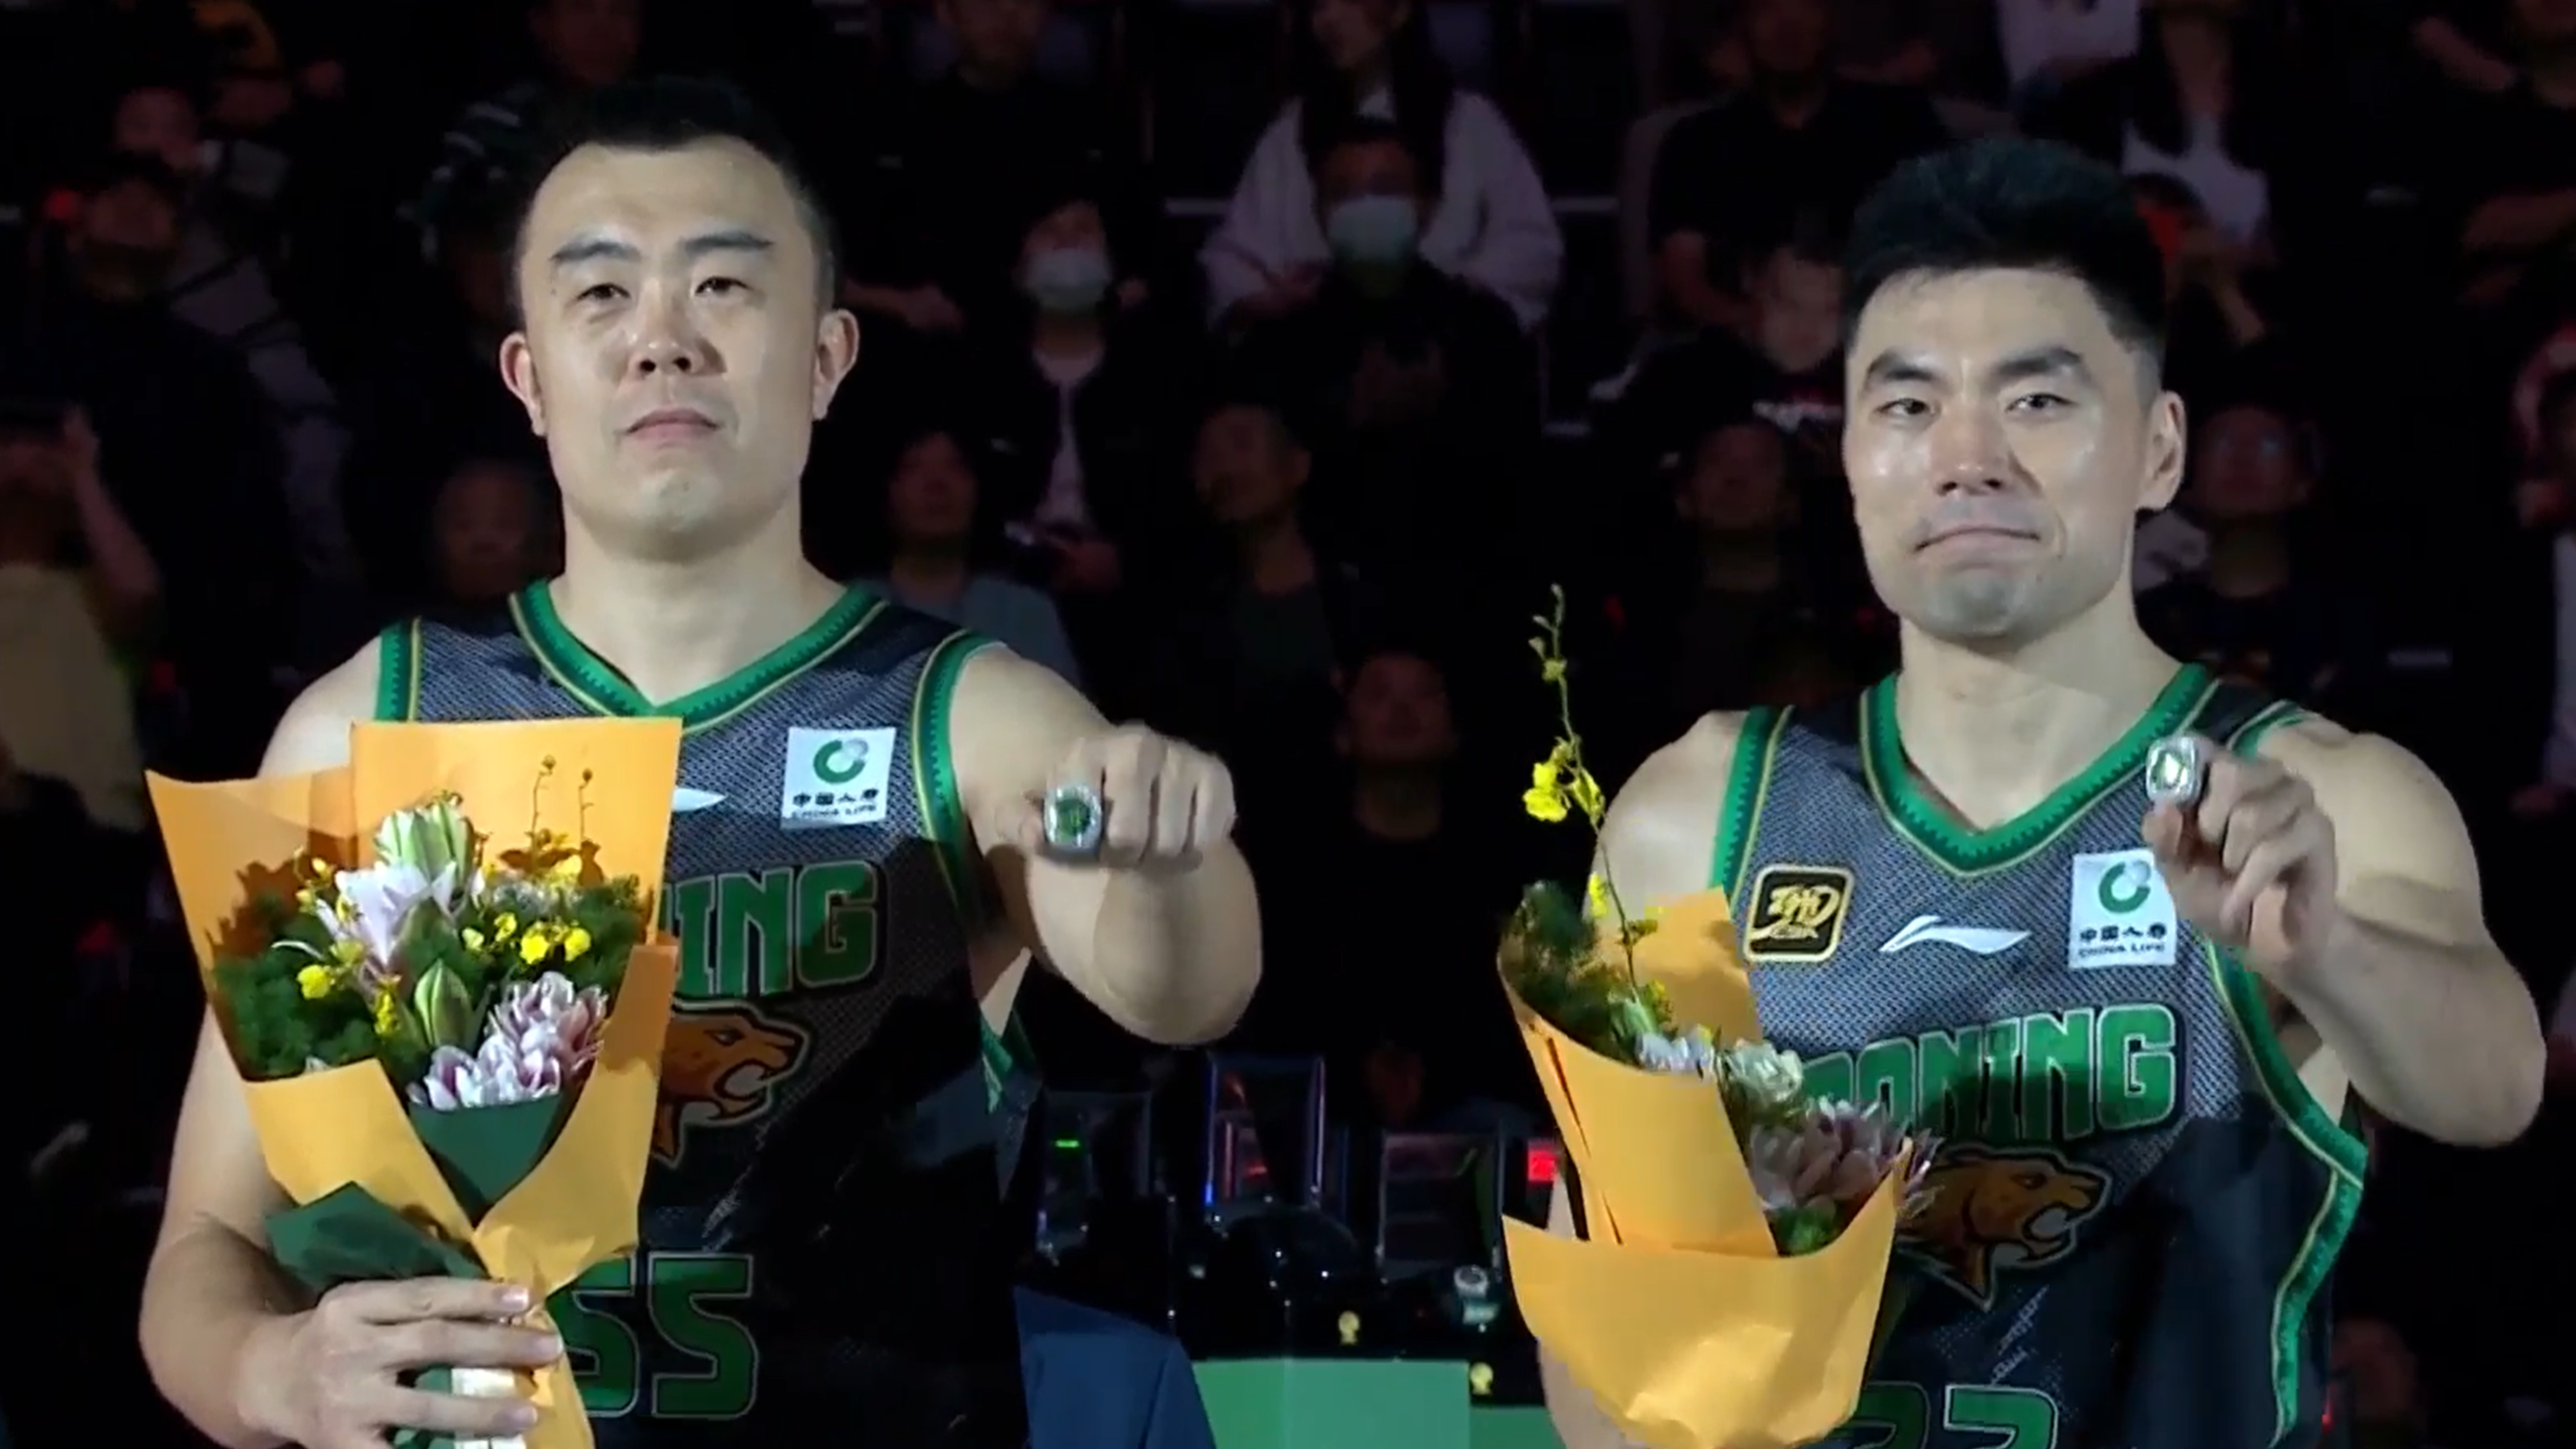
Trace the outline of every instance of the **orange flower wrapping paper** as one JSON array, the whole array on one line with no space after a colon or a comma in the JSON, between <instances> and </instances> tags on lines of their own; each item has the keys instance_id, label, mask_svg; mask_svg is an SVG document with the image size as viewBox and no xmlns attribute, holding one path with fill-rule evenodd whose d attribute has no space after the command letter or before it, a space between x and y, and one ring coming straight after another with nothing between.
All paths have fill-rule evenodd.
<instances>
[{"instance_id":1,"label":"orange flower wrapping paper","mask_svg":"<svg viewBox=\"0 0 2576 1449\"><path fill-rule=\"evenodd\" d=\"M299 852L349 868L370 863L373 824L440 791L454 791L475 826L502 841L536 823L587 841L603 875L638 877L649 912L657 912L681 736L679 722L577 720L446 725L368 724L353 726L349 767L312 774L198 785L150 776L151 794L202 972L261 943L236 940L248 901L265 890L290 889ZM352 1183L472 1252L493 1279L527 1285L540 1303L590 1268L633 1249L678 956L675 944L657 938L632 954L595 1065L545 1158L477 1223L471 1221L407 1122L403 1103L376 1062L244 1086L269 1173L287 1198L304 1205ZM593 1440L568 1360L559 1360L520 1383L542 1416L523 1441L531 1449L587 1449Z\"/></svg>"},{"instance_id":2,"label":"orange flower wrapping paper","mask_svg":"<svg viewBox=\"0 0 2576 1449\"><path fill-rule=\"evenodd\" d=\"M1899 1172L1882 1186L1841 1237L1817 1254L1779 1255L1719 1094L1701 1079L1647 1071L1600 1056L1564 1037L1515 996L1512 1001L1527 1047L1577 1170L1590 1239L1566 1239L1512 1220L1504 1223L1516 1298L1532 1331L1630 1437L1655 1449L1785 1449L1822 1438L1850 1417L1865 1376L1897 1225ZM1665 986L1676 1021L1708 1028L1722 1045L1761 1039L1749 979L1738 955L1726 898L1710 892L1675 904L1633 949L1638 975Z\"/></svg>"}]
</instances>

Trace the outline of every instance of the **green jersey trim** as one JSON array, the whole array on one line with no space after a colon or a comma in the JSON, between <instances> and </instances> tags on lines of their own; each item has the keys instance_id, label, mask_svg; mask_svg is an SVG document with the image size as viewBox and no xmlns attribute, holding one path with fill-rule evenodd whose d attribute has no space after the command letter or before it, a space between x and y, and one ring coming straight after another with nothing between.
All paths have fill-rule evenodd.
<instances>
[{"instance_id":1,"label":"green jersey trim","mask_svg":"<svg viewBox=\"0 0 2576 1449\"><path fill-rule=\"evenodd\" d=\"M918 677L909 732L913 773L921 817L930 833L940 868L970 935L989 921L981 864L974 849L972 831L954 764L951 737L954 689L967 661L996 641L971 631L958 629L933 648Z\"/></svg>"},{"instance_id":2,"label":"green jersey trim","mask_svg":"<svg viewBox=\"0 0 2576 1449\"><path fill-rule=\"evenodd\" d=\"M2086 769L2023 814L1985 830L1962 825L1922 790L1907 765L1897 713L1897 676L1891 675L1872 687L1863 703L1859 753L1867 786L1896 832L1933 863L1956 877L1973 878L2008 870L2045 849L2087 815L2093 806L2140 770L2153 742L2185 729L2220 687L2217 681L2197 665L2183 665L2140 719Z\"/></svg>"},{"instance_id":3,"label":"green jersey trim","mask_svg":"<svg viewBox=\"0 0 2576 1449\"><path fill-rule=\"evenodd\" d=\"M378 673L374 717L378 722L408 722L417 718L421 678L420 622L416 618L392 623L380 631L377 642Z\"/></svg>"},{"instance_id":4,"label":"green jersey trim","mask_svg":"<svg viewBox=\"0 0 2576 1449\"><path fill-rule=\"evenodd\" d=\"M720 725L828 659L864 631L885 610L885 600L854 587L804 630L741 670L672 701L657 704L643 697L616 669L594 653L566 628L553 608L550 584L542 581L511 597L511 619L542 669L593 713L615 717L676 717L690 734Z\"/></svg>"},{"instance_id":5,"label":"green jersey trim","mask_svg":"<svg viewBox=\"0 0 2576 1449\"><path fill-rule=\"evenodd\" d=\"M988 1099L988 1108L999 1107L1004 1085L1016 1071L1025 1070L1033 1074L1037 1072L1036 1057L1015 1010L997 1035L988 1022L983 1022L981 1061Z\"/></svg>"},{"instance_id":6,"label":"green jersey trim","mask_svg":"<svg viewBox=\"0 0 2576 1449\"><path fill-rule=\"evenodd\" d=\"M1720 807L1709 873L1708 888L1724 892L1732 906L1740 888L1744 869L1751 853L1778 746L1784 734L1789 711L1762 706L1749 711L1743 719L1730 766L1728 783Z\"/></svg>"},{"instance_id":7,"label":"green jersey trim","mask_svg":"<svg viewBox=\"0 0 2576 1449\"><path fill-rule=\"evenodd\" d=\"M2227 952L2203 943L2208 968L2265 1097L2294 1139L2328 1171L2328 1186L2298 1252L2294 1254L2275 1292L2272 1329L2272 1374L2276 1405L2275 1444L2300 1420L2299 1373L2309 1315L2352 1231L2362 1201L2368 1157L2368 1145L2344 1123L2330 1116L2301 1080L2277 1034L2257 977ZM2255 715L2227 742L2230 750L2250 757L2271 730L2309 718L2305 710L2284 700Z\"/></svg>"}]
</instances>

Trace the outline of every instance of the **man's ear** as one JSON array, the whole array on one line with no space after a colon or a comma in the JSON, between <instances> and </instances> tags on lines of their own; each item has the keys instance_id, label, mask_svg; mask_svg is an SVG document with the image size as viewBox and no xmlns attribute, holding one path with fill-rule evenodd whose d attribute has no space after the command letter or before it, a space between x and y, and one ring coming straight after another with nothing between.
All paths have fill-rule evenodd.
<instances>
[{"instance_id":1,"label":"man's ear","mask_svg":"<svg viewBox=\"0 0 2576 1449\"><path fill-rule=\"evenodd\" d=\"M546 437L545 411L532 353L524 332L513 331L504 338L498 351L498 364L504 385L522 404L527 413L532 431L538 437Z\"/></svg>"},{"instance_id":2,"label":"man's ear","mask_svg":"<svg viewBox=\"0 0 2576 1449\"><path fill-rule=\"evenodd\" d=\"M2161 393L2151 409L2146 442L2146 475L2138 506L2142 511L2155 512L2170 507L2181 485L2188 455L2187 421L2182 400L2172 392Z\"/></svg>"},{"instance_id":3,"label":"man's ear","mask_svg":"<svg viewBox=\"0 0 2576 1449\"><path fill-rule=\"evenodd\" d=\"M857 320L850 312L836 308L825 312L818 327L815 351L811 415L818 423L826 416L837 391L854 367L859 354L860 330Z\"/></svg>"}]
</instances>

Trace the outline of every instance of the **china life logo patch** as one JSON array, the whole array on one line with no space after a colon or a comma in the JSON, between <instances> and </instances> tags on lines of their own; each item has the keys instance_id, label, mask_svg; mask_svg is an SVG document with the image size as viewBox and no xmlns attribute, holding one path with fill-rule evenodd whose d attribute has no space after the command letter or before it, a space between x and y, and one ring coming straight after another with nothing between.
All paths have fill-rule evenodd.
<instances>
[{"instance_id":1,"label":"china life logo patch","mask_svg":"<svg viewBox=\"0 0 2576 1449\"><path fill-rule=\"evenodd\" d=\"M793 727L788 730L779 819L788 828L806 829L874 824L886 820L896 732L893 728L847 731Z\"/></svg>"},{"instance_id":2,"label":"china life logo patch","mask_svg":"<svg viewBox=\"0 0 2576 1449\"><path fill-rule=\"evenodd\" d=\"M2073 863L2069 899L2068 964L2071 970L2174 965L2178 958L2177 911L2150 849L2138 849L2077 855Z\"/></svg>"}]
</instances>

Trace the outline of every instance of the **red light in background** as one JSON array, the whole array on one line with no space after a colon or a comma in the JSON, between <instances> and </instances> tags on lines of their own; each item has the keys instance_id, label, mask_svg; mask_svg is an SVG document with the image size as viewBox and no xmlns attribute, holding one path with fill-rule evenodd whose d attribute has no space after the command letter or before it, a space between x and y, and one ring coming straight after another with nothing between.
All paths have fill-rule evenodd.
<instances>
[{"instance_id":1,"label":"red light in background","mask_svg":"<svg viewBox=\"0 0 2576 1449\"><path fill-rule=\"evenodd\" d=\"M1534 1142L1526 1148L1525 1175L1531 1185L1553 1185L1558 1179L1558 1149L1554 1144Z\"/></svg>"}]
</instances>

